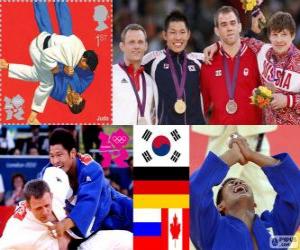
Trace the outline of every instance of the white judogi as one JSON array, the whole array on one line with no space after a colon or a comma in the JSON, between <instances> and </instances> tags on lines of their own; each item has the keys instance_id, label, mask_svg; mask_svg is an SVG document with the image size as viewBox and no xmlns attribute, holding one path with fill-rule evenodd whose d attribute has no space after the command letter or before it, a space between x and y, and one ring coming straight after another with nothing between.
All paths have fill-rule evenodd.
<instances>
[{"instance_id":1,"label":"white judogi","mask_svg":"<svg viewBox=\"0 0 300 250\"><path fill-rule=\"evenodd\" d=\"M2 237L0 240L0 250L59 250L58 241L49 235L47 225L51 225L51 222L43 223L36 219L32 213L26 208L24 201L20 203L20 207L16 210L15 215L10 218L7 223ZM133 235L131 232L122 230L108 230L106 231L100 231L82 243L78 248L78 250L133 250ZM44 173L43 178L48 184L53 195L52 206L53 212L59 221L66 217L66 213L64 209L64 201L72 196L72 190L70 187L68 177L64 171L56 167L48 167ZM71 237L78 238L75 234L68 230Z\"/></svg>"},{"instance_id":2,"label":"white judogi","mask_svg":"<svg viewBox=\"0 0 300 250\"><path fill-rule=\"evenodd\" d=\"M25 207L25 202L20 202L19 206L17 207L14 215L9 219L7 223L1 239L0 240L0 249L3 250L59 250L58 241L48 235L48 228L46 224L41 222L35 218L33 214Z\"/></svg>"},{"instance_id":3,"label":"white judogi","mask_svg":"<svg viewBox=\"0 0 300 250\"><path fill-rule=\"evenodd\" d=\"M56 67L58 62L62 63L63 65L75 67L79 62L85 50L84 46L80 39L74 35L67 36L52 34L48 44L48 48L43 51L43 44L46 37L51 34L43 32L31 42L29 50L31 58L33 62L33 66L18 64L9 64L9 77L26 81L30 81L41 82L35 91L31 109L38 112L43 112L48 98L52 90L54 83L53 75L50 70Z\"/></svg>"},{"instance_id":4,"label":"white judogi","mask_svg":"<svg viewBox=\"0 0 300 250\"><path fill-rule=\"evenodd\" d=\"M58 241L49 235L47 225L51 225L51 222L43 223L36 219L26 206L25 201L21 201L13 216L8 220L2 237L0 240L0 249L7 250L46 250L59 250ZM53 195L52 204L52 210L59 221L66 217L64 206L65 199L70 197L72 194L72 190L69 183L68 177L63 170L53 167L46 169L43 178L48 184Z\"/></svg>"},{"instance_id":5,"label":"white judogi","mask_svg":"<svg viewBox=\"0 0 300 250\"><path fill-rule=\"evenodd\" d=\"M99 231L93 236L86 241L81 244L78 248L78 250L132 250L133 248L133 235L131 232L122 230L109 230L105 231Z\"/></svg>"},{"instance_id":6,"label":"white judogi","mask_svg":"<svg viewBox=\"0 0 300 250\"><path fill-rule=\"evenodd\" d=\"M112 88L113 102L112 104L113 108L112 112L113 120L113 124L132 125L136 125L140 117L140 113L137 102L136 97L128 76L124 70L116 63L113 67L113 90ZM145 72L142 73L145 75L146 83L146 103L144 117L149 125L158 123L157 122L158 93L156 84L150 76ZM142 77L140 74L140 89L138 93L142 101L143 96L142 83Z\"/></svg>"},{"instance_id":7,"label":"white judogi","mask_svg":"<svg viewBox=\"0 0 300 250\"><path fill-rule=\"evenodd\" d=\"M56 167L50 167L45 170L45 171L43 175L43 180L49 185L50 189L51 192L53 196L52 201L52 210L56 217L59 221L64 219L66 217L66 213L64 209L65 205L65 200L70 198L72 195L73 191L70 186L68 177L66 173L61 169Z\"/></svg>"},{"instance_id":8,"label":"white judogi","mask_svg":"<svg viewBox=\"0 0 300 250\"><path fill-rule=\"evenodd\" d=\"M94 235L82 243L78 248L78 250L133 250L133 235L131 232L123 230L106 230L104 231L99 231ZM43 178L48 184L53 195L52 209L59 221L66 217L65 209L63 209L65 200L70 198L72 195L72 190L70 186L68 177L64 171L56 167L50 167L46 169ZM74 234L71 230L68 230L69 235L74 238L80 238ZM72 200L76 200L76 196L75 198Z\"/></svg>"}]
</instances>

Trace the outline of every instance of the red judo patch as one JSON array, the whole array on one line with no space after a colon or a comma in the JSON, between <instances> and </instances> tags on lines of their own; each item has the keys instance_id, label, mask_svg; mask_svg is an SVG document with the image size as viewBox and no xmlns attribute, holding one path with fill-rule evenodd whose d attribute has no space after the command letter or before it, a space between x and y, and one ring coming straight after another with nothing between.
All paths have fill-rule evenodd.
<instances>
[{"instance_id":1,"label":"red judo patch","mask_svg":"<svg viewBox=\"0 0 300 250\"><path fill-rule=\"evenodd\" d=\"M15 210L13 217L14 218L18 219L22 221L25 217L27 213L27 207L28 209L26 202L24 201L23 201L19 202L19 203Z\"/></svg>"}]
</instances>

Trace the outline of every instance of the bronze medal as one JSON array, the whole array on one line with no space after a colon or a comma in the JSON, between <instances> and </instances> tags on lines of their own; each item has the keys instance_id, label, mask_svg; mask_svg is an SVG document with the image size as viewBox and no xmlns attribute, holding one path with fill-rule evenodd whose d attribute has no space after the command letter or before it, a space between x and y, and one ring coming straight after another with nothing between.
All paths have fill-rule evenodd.
<instances>
[{"instance_id":1,"label":"bronze medal","mask_svg":"<svg viewBox=\"0 0 300 250\"><path fill-rule=\"evenodd\" d=\"M149 125L145 117L141 117L138 119L138 123L136 124L141 125Z\"/></svg>"},{"instance_id":2,"label":"bronze medal","mask_svg":"<svg viewBox=\"0 0 300 250\"><path fill-rule=\"evenodd\" d=\"M227 102L226 107L226 111L228 114L232 114L236 113L238 108L237 103L233 100L235 99L231 99Z\"/></svg>"},{"instance_id":3,"label":"bronze medal","mask_svg":"<svg viewBox=\"0 0 300 250\"><path fill-rule=\"evenodd\" d=\"M227 94L228 92L229 99L226 105L226 112L231 115L236 113L238 108L237 104L234 99L237 81L238 79L238 73L239 69L241 52L241 48L240 48L236 56L234 64L233 76L231 80L230 77L231 79L230 75L228 63L225 54L224 50L222 48L223 58L223 62L225 77L225 81L227 89Z\"/></svg>"}]
</instances>

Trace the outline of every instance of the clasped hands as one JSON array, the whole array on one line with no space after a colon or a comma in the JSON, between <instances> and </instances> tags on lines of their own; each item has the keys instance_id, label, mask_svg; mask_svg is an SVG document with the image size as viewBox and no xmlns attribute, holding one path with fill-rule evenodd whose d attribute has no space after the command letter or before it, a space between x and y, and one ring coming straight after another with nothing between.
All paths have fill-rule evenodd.
<instances>
[{"instance_id":1,"label":"clasped hands","mask_svg":"<svg viewBox=\"0 0 300 250\"><path fill-rule=\"evenodd\" d=\"M73 76L74 74L74 68L71 66L64 66L64 73L68 75L69 76ZM58 64L55 68L51 69L51 71L54 75L55 74L59 73L59 68Z\"/></svg>"},{"instance_id":2,"label":"clasped hands","mask_svg":"<svg viewBox=\"0 0 300 250\"><path fill-rule=\"evenodd\" d=\"M253 156L255 153L249 146L246 139L242 137L236 133L235 133L231 135L231 137L229 143L228 158L230 159L230 163L232 163L228 165L232 165L236 163L241 163L239 164L244 165L253 160Z\"/></svg>"}]
</instances>

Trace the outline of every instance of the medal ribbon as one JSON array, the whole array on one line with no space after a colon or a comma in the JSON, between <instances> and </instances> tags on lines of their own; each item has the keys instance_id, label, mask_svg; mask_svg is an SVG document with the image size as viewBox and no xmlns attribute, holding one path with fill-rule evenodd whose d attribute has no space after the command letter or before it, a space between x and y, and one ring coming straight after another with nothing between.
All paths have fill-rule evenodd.
<instances>
[{"instance_id":1,"label":"medal ribbon","mask_svg":"<svg viewBox=\"0 0 300 250\"><path fill-rule=\"evenodd\" d=\"M184 53L184 57L182 69L182 77L180 83L180 84L177 76L176 71L169 49L167 49L166 52L167 60L170 66L171 73L176 92L177 98L178 99L182 99L186 82L187 70L187 57L185 52L182 53Z\"/></svg>"},{"instance_id":2,"label":"medal ribbon","mask_svg":"<svg viewBox=\"0 0 300 250\"><path fill-rule=\"evenodd\" d=\"M223 58L223 64L225 72L225 78L226 82L227 90L229 97L229 99L234 99L234 97L237 81L238 74L240 62L241 49L239 50L237 55L236 56L236 60L235 60L233 76L232 80L231 82L230 75L228 65L228 63L225 54L225 52L222 48Z\"/></svg>"},{"instance_id":3,"label":"medal ribbon","mask_svg":"<svg viewBox=\"0 0 300 250\"><path fill-rule=\"evenodd\" d=\"M131 85L133 89L137 101L139 112L140 110L141 117L144 117L146 102L146 81L145 77L144 72L141 72L142 79L142 83L143 99L141 100L135 85L135 83L131 76L129 75L127 71L127 65L126 67L125 63L119 63L119 65L125 72L130 80Z\"/></svg>"}]
</instances>

